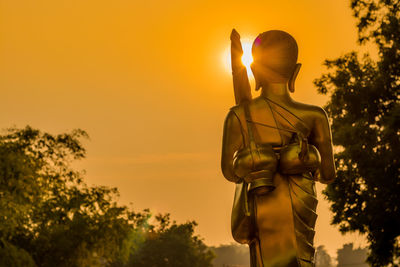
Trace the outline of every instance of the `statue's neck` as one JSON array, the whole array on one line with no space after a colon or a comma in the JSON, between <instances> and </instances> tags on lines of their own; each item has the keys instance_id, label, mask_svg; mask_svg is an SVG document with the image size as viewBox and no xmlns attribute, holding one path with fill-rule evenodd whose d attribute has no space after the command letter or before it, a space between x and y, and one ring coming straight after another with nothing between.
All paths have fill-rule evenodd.
<instances>
[{"instance_id":1,"label":"statue's neck","mask_svg":"<svg viewBox=\"0 0 400 267\"><path fill-rule=\"evenodd\" d=\"M286 83L269 83L267 84L262 86L261 96L271 99L271 100L284 101L292 100L290 96L289 91L288 84Z\"/></svg>"}]
</instances>

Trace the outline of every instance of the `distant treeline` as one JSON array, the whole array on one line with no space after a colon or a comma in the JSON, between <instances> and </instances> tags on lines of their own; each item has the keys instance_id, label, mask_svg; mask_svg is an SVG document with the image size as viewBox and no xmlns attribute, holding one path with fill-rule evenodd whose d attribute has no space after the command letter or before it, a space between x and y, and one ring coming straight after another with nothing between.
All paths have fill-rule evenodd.
<instances>
[{"instance_id":1,"label":"distant treeline","mask_svg":"<svg viewBox=\"0 0 400 267\"><path fill-rule=\"evenodd\" d=\"M250 267L250 261L249 248L245 245L231 244L229 245L221 245L217 247L211 247L212 251L214 252L216 256L212 263L214 267Z\"/></svg>"},{"instance_id":2,"label":"distant treeline","mask_svg":"<svg viewBox=\"0 0 400 267\"><path fill-rule=\"evenodd\" d=\"M316 267L344 267L348 266L361 267L366 267L370 266L366 263L368 251L364 248L353 249L353 244L352 243L348 244L344 244L343 247L337 250L337 259L336 257L337 264L334 264L334 260L327 252L324 246L318 246L316 250L315 261L316 259Z\"/></svg>"}]
</instances>

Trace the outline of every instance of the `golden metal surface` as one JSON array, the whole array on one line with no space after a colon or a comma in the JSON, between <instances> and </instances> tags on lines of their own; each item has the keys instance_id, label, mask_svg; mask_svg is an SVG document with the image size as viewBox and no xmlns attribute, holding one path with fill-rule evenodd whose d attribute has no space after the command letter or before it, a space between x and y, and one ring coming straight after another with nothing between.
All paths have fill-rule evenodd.
<instances>
[{"instance_id":1,"label":"golden metal surface","mask_svg":"<svg viewBox=\"0 0 400 267\"><path fill-rule=\"evenodd\" d=\"M239 235L248 237L235 239L242 243L249 243L252 267L283 266L314 266L314 250L313 243L317 201L315 189L315 181L326 183L332 182L335 177L335 169L332 150L331 133L326 113L322 108L294 101L289 94L294 91L294 82L301 66L297 61L297 45L293 37L283 31L269 31L261 34L256 38L252 49L254 61L251 66L256 82L256 89L262 88L260 95L252 100L246 69L240 60L242 52L239 34L233 29L231 37L232 70L236 105L229 111L224 124L223 142L221 162L222 171L225 178L247 188L257 188L247 192L246 199L238 194L244 190L236 190L235 203L232 225L239 225L234 221L242 217L237 204L245 199L249 214L247 228L241 227ZM263 184L273 181L273 186L263 190ZM243 231L248 231L247 235L243 235Z\"/></svg>"}]
</instances>

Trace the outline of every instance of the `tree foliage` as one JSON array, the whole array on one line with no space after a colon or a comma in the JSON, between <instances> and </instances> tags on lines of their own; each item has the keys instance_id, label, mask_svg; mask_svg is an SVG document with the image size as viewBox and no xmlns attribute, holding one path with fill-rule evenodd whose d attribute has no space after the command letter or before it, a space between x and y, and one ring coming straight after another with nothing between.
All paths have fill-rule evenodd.
<instances>
[{"instance_id":1,"label":"tree foliage","mask_svg":"<svg viewBox=\"0 0 400 267\"><path fill-rule=\"evenodd\" d=\"M195 223L191 222L179 225L175 223L169 226L169 216L158 216L159 227L149 224L151 213L147 210L136 213L127 207L117 204L116 199L118 195L117 189L100 186L87 186L83 181L82 173L73 169L71 163L84 157L86 152L80 140L88 136L83 130L75 130L70 133L54 135L27 127L23 129L10 129L0 137L0 266L50 266L168 266L154 261L160 255L174 263L180 261L185 265L174 264L169 266L207 266L213 257L199 238L193 234ZM187 264L188 262L202 263L198 265ZM175 251L179 256L170 254ZM136 265L139 261L143 265Z\"/></svg>"},{"instance_id":2,"label":"tree foliage","mask_svg":"<svg viewBox=\"0 0 400 267\"><path fill-rule=\"evenodd\" d=\"M71 162L84 157L85 151L79 139L88 136L84 131L76 130L69 134L52 135L27 127L23 129L9 129L6 134L0 137L0 215L2 223L0 225L0 238L9 244L29 253L38 266L83 266L82 262L91 262L93 266L102 262L110 262L119 255L121 244L126 234L143 221L143 214L131 212L127 207L117 205L114 199L118 192L114 189L100 186L88 187L83 183L81 173L71 168Z\"/></svg>"},{"instance_id":3,"label":"tree foliage","mask_svg":"<svg viewBox=\"0 0 400 267\"><path fill-rule=\"evenodd\" d=\"M211 247L216 256L212 263L214 267L237 266L250 266L250 258L249 247L246 245L242 245L235 243L227 245L221 245L217 247Z\"/></svg>"},{"instance_id":4,"label":"tree foliage","mask_svg":"<svg viewBox=\"0 0 400 267\"><path fill-rule=\"evenodd\" d=\"M357 248L358 249L353 248L353 243L348 243L350 244L344 244L343 247L337 250L337 263L338 261L337 267L345 267L349 266L360 267L368 267L368 264L365 262L367 258L367 249L363 248L365 249Z\"/></svg>"},{"instance_id":5,"label":"tree foliage","mask_svg":"<svg viewBox=\"0 0 400 267\"><path fill-rule=\"evenodd\" d=\"M30 254L24 250L17 247L3 240L0 240L0 266L15 267L36 267L36 265L32 258Z\"/></svg>"},{"instance_id":6,"label":"tree foliage","mask_svg":"<svg viewBox=\"0 0 400 267\"><path fill-rule=\"evenodd\" d=\"M399 161L400 141L400 99L399 95L400 85L400 1L390 0L351 0L351 7L357 22L360 44L370 43L375 44L378 50L378 59L374 61L368 54L361 56L354 51L334 60L326 60L325 65L331 71L314 81L320 93L330 95L330 100L325 108L332 120L333 141L339 152L335 154L338 171L336 181L328 186L324 192L331 204L331 208L334 213L333 224L339 224L342 232L358 231L367 234L370 252L368 260L373 266L383 266L391 264L400 257L399 245L400 227L400 165Z\"/></svg>"},{"instance_id":7,"label":"tree foliage","mask_svg":"<svg viewBox=\"0 0 400 267\"><path fill-rule=\"evenodd\" d=\"M212 267L211 263L214 256L212 252L202 241L198 236L194 235L194 229L197 224L193 221L182 224L178 224L170 221L169 214L156 216L156 223L148 226L143 233L145 238L143 240L130 255L130 261L124 266L129 267L155 267L159 266L168 267Z\"/></svg>"},{"instance_id":8,"label":"tree foliage","mask_svg":"<svg viewBox=\"0 0 400 267\"><path fill-rule=\"evenodd\" d=\"M333 267L331 257L328 253L323 245L321 245L317 247L315 254L315 267Z\"/></svg>"}]
</instances>

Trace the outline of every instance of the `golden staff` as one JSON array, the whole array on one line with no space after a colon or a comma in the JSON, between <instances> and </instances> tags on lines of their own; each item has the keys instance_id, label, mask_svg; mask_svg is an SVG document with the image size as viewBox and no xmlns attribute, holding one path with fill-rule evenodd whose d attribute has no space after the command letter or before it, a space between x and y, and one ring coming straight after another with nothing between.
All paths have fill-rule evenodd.
<instances>
[{"instance_id":1,"label":"golden staff","mask_svg":"<svg viewBox=\"0 0 400 267\"><path fill-rule=\"evenodd\" d=\"M240 36L238 32L234 29L233 29L230 36L231 44L231 65L232 69L233 83L235 99L236 104L240 104L244 102L252 100L251 89L246 68L243 64L241 59L243 55L243 51L242 46L240 40Z\"/></svg>"}]
</instances>

